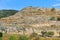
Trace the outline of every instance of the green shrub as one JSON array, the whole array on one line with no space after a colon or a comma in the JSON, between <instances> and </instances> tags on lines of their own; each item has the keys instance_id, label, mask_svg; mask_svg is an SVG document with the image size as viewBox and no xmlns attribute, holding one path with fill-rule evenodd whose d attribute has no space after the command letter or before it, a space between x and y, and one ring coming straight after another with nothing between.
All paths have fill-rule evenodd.
<instances>
[{"instance_id":1,"label":"green shrub","mask_svg":"<svg viewBox=\"0 0 60 40\"><path fill-rule=\"evenodd\" d=\"M2 38L0 38L0 40L2 40Z\"/></svg>"},{"instance_id":2,"label":"green shrub","mask_svg":"<svg viewBox=\"0 0 60 40\"><path fill-rule=\"evenodd\" d=\"M49 32L45 31L41 31L42 37L52 37L54 34L54 32L48 31Z\"/></svg>"},{"instance_id":3,"label":"green shrub","mask_svg":"<svg viewBox=\"0 0 60 40\"><path fill-rule=\"evenodd\" d=\"M57 18L57 21L60 21L60 18Z\"/></svg>"},{"instance_id":4,"label":"green shrub","mask_svg":"<svg viewBox=\"0 0 60 40\"><path fill-rule=\"evenodd\" d=\"M55 17L52 16L50 19L51 20L55 20Z\"/></svg>"},{"instance_id":5,"label":"green shrub","mask_svg":"<svg viewBox=\"0 0 60 40\"><path fill-rule=\"evenodd\" d=\"M15 36L11 36L10 35L9 40L17 40Z\"/></svg>"},{"instance_id":6,"label":"green shrub","mask_svg":"<svg viewBox=\"0 0 60 40\"><path fill-rule=\"evenodd\" d=\"M51 10L52 12L55 11L55 8L52 8Z\"/></svg>"},{"instance_id":7,"label":"green shrub","mask_svg":"<svg viewBox=\"0 0 60 40\"><path fill-rule=\"evenodd\" d=\"M0 32L0 36L1 38L3 34L1 33L3 32Z\"/></svg>"},{"instance_id":8,"label":"green shrub","mask_svg":"<svg viewBox=\"0 0 60 40\"><path fill-rule=\"evenodd\" d=\"M54 34L54 32L49 31L47 34L48 37L52 37Z\"/></svg>"},{"instance_id":9,"label":"green shrub","mask_svg":"<svg viewBox=\"0 0 60 40\"><path fill-rule=\"evenodd\" d=\"M24 35L20 35L19 40L30 40L30 38L28 36Z\"/></svg>"},{"instance_id":10,"label":"green shrub","mask_svg":"<svg viewBox=\"0 0 60 40\"><path fill-rule=\"evenodd\" d=\"M42 37L46 37L47 35L47 31L41 31Z\"/></svg>"},{"instance_id":11,"label":"green shrub","mask_svg":"<svg viewBox=\"0 0 60 40\"><path fill-rule=\"evenodd\" d=\"M1 18L7 17L13 15L19 11L17 10L0 10L0 18Z\"/></svg>"}]
</instances>

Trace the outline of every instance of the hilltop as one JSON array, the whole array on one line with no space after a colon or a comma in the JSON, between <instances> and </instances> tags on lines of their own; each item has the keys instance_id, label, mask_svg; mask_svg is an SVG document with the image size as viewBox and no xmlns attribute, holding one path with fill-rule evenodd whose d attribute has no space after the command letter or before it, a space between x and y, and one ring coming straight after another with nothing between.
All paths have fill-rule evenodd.
<instances>
[{"instance_id":1,"label":"hilltop","mask_svg":"<svg viewBox=\"0 0 60 40\"><path fill-rule=\"evenodd\" d=\"M34 23L33 22L37 23L35 22L40 23L39 21L43 22L47 21L48 22L51 17L56 18L54 19L56 22L58 16L59 18L60 15L60 10L53 8L42 8L32 7L28 7L23 9L19 12L18 12L15 14L11 16L5 18L1 18L0 20L4 21L2 22L8 21L5 23L9 23L9 21L10 21L18 23L17 21L19 21L20 22L21 20L21 23L25 21L26 22L25 25L27 23L28 25L27 21L28 22ZM11 23L12 22L10 22L10 23Z\"/></svg>"},{"instance_id":2,"label":"hilltop","mask_svg":"<svg viewBox=\"0 0 60 40\"><path fill-rule=\"evenodd\" d=\"M15 31L18 31L18 30L20 31L20 29L21 27L25 27L25 28L31 28L31 27L37 28L41 30L60 30L59 28L60 28L60 10L55 8L38 8L38 7L27 7L23 9L21 11L14 14L14 15L8 17L2 18L0 19L0 24L1 26L0 27L3 27L4 29L7 28L8 33L9 32L8 30L12 30L13 31L15 30ZM5 27L5 28L4 27Z\"/></svg>"}]
</instances>

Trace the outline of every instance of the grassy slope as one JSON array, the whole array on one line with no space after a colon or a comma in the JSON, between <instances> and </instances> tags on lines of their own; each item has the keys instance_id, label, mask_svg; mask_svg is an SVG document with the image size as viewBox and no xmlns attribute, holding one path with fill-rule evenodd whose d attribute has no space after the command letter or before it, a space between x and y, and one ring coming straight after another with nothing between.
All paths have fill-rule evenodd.
<instances>
[{"instance_id":1,"label":"grassy slope","mask_svg":"<svg viewBox=\"0 0 60 40\"><path fill-rule=\"evenodd\" d=\"M19 34L4 34L3 36L3 40L9 40L9 36L13 35L14 36L18 39L16 40L18 40L19 36ZM40 37L40 40L60 40L60 38L55 37L43 38L45 37ZM33 38L32 40L34 40Z\"/></svg>"},{"instance_id":2,"label":"grassy slope","mask_svg":"<svg viewBox=\"0 0 60 40\"><path fill-rule=\"evenodd\" d=\"M1 18L7 17L13 15L19 11L17 10L0 10L0 18Z\"/></svg>"}]
</instances>

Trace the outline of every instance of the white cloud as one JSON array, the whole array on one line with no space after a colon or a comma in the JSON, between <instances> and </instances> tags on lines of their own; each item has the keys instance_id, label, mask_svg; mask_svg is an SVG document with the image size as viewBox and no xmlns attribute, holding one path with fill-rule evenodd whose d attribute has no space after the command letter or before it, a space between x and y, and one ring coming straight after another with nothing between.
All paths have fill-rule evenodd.
<instances>
[{"instance_id":1,"label":"white cloud","mask_svg":"<svg viewBox=\"0 0 60 40\"><path fill-rule=\"evenodd\" d=\"M60 3L56 4L51 5L54 6L52 7L60 6Z\"/></svg>"}]
</instances>

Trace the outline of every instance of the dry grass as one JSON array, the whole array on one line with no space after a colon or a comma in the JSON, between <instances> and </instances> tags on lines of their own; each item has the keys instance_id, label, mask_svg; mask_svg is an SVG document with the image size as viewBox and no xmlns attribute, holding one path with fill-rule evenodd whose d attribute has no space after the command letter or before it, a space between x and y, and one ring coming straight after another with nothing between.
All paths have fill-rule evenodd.
<instances>
[{"instance_id":1,"label":"dry grass","mask_svg":"<svg viewBox=\"0 0 60 40\"><path fill-rule=\"evenodd\" d=\"M60 40L60 38L40 38L40 40Z\"/></svg>"},{"instance_id":2,"label":"dry grass","mask_svg":"<svg viewBox=\"0 0 60 40\"><path fill-rule=\"evenodd\" d=\"M13 35L14 36L18 39L16 40L18 40L19 36L19 34L3 34L3 40L9 40L9 37Z\"/></svg>"},{"instance_id":3,"label":"dry grass","mask_svg":"<svg viewBox=\"0 0 60 40\"><path fill-rule=\"evenodd\" d=\"M3 34L3 40L9 40L9 37L12 35L16 37L17 39L18 40L19 36L19 34ZM40 37L40 40L60 40L60 38L53 37L49 38ZM34 40L34 39L35 38L31 39Z\"/></svg>"}]
</instances>

